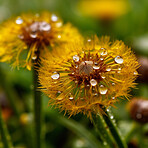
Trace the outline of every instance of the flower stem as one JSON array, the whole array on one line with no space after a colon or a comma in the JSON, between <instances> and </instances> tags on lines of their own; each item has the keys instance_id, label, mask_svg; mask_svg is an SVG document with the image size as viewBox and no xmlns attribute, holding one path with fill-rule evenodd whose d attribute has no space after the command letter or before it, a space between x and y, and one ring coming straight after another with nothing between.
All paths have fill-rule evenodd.
<instances>
[{"instance_id":1,"label":"flower stem","mask_svg":"<svg viewBox=\"0 0 148 148\"><path fill-rule=\"evenodd\" d=\"M0 109L0 133L4 148L12 148L12 145L9 134L8 133L6 126L4 123L3 118L2 120L1 107Z\"/></svg>"},{"instance_id":2,"label":"flower stem","mask_svg":"<svg viewBox=\"0 0 148 148\"><path fill-rule=\"evenodd\" d=\"M105 113L103 116L104 119L110 130L110 131L112 134L119 148L127 148L127 144L125 142L122 138L120 134L119 133L118 129L117 128L111 119L107 111L106 112L106 108L102 108Z\"/></svg>"},{"instance_id":3,"label":"flower stem","mask_svg":"<svg viewBox=\"0 0 148 148\"><path fill-rule=\"evenodd\" d=\"M102 117L98 114L99 115L93 115L93 120L92 118L93 123L96 128L99 135L104 142L104 144L107 143L110 147L114 147L113 140L110 134L109 133L109 132L106 127L105 123Z\"/></svg>"},{"instance_id":4,"label":"flower stem","mask_svg":"<svg viewBox=\"0 0 148 148\"><path fill-rule=\"evenodd\" d=\"M35 132L35 148L41 148L41 137L42 139L41 134L41 127L42 127L41 125L42 121L41 123L42 113L42 104L41 97L41 93L42 92L38 91L37 90L39 86L38 77L38 71L35 70L35 68L33 69L34 85L34 116Z\"/></svg>"}]
</instances>

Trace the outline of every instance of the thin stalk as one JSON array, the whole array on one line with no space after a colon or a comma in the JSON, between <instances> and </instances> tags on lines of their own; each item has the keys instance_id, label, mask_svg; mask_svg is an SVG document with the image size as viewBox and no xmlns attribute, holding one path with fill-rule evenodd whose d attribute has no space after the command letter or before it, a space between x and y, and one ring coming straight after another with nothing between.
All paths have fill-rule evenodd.
<instances>
[{"instance_id":1,"label":"thin stalk","mask_svg":"<svg viewBox=\"0 0 148 148\"><path fill-rule=\"evenodd\" d=\"M98 114L99 115L93 115L93 119L92 120L94 125L97 130L97 132L100 136L103 141L109 145L109 147L112 147L110 148L114 147L113 140L113 139L109 133L109 132L104 121L102 117Z\"/></svg>"},{"instance_id":2,"label":"thin stalk","mask_svg":"<svg viewBox=\"0 0 148 148\"><path fill-rule=\"evenodd\" d=\"M34 116L35 132L35 148L41 148L41 138L42 140L41 131L41 127L42 127L41 125L42 121L41 117L42 119L42 104L41 97L41 93L42 92L38 91L37 90L39 86L38 77L38 72L34 67L33 71L34 87Z\"/></svg>"},{"instance_id":3,"label":"thin stalk","mask_svg":"<svg viewBox=\"0 0 148 148\"><path fill-rule=\"evenodd\" d=\"M8 84L5 78L6 76L6 71L5 73L1 66L0 64L0 83L1 81L0 85L5 92L5 93L12 108L17 118L18 122L20 122L19 119L20 121L20 117L23 112L22 105L20 101L20 99L17 94L16 92L11 85L12 84ZM28 148L32 148L32 143L31 139L32 139L30 132L29 130L29 132L26 130L24 129L29 127L27 126L25 126L25 127L21 124L19 128L22 130L23 135L25 144L26 144Z\"/></svg>"},{"instance_id":4,"label":"thin stalk","mask_svg":"<svg viewBox=\"0 0 148 148\"><path fill-rule=\"evenodd\" d=\"M0 133L4 148L12 148L12 145L9 134L8 135L8 131L2 117L1 111L1 107L0 110Z\"/></svg>"},{"instance_id":5,"label":"thin stalk","mask_svg":"<svg viewBox=\"0 0 148 148\"><path fill-rule=\"evenodd\" d=\"M119 148L127 148L127 144L125 142L122 138L120 134L119 133L118 129L117 128L111 119L107 111L106 112L106 108L102 108L105 113L103 116L103 117L105 121L108 126L108 128L109 128L111 133L115 140Z\"/></svg>"}]
</instances>

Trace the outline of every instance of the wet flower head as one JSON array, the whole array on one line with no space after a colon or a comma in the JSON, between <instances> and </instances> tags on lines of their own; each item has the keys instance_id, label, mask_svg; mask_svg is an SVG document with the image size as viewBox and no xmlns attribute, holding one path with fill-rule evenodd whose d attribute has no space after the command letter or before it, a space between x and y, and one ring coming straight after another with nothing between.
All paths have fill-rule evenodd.
<instances>
[{"instance_id":1,"label":"wet flower head","mask_svg":"<svg viewBox=\"0 0 148 148\"><path fill-rule=\"evenodd\" d=\"M14 67L15 66L26 66L30 71L31 67L31 60L35 60L38 59L47 48L48 46L52 47L65 42L74 40L74 36L79 36L79 34L77 30L69 24L63 25L63 24L60 18L54 14L51 14L47 12L44 12L40 14L24 14L16 18L14 18L3 23L0 28L1 29L0 42L0 61L2 62L9 61L13 62ZM25 57L23 52L27 52L27 56Z\"/></svg>"},{"instance_id":2,"label":"wet flower head","mask_svg":"<svg viewBox=\"0 0 148 148\"><path fill-rule=\"evenodd\" d=\"M103 37L99 39L95 36L94 39L88 39L87 42L80 41L77 43L68 44L56 49L52 53L48 53L48 59L42 59L41 63L42 63L41 67L39 71L39 80L42 86L42 91L46 93L51 99L50 99L49 103L67 112L71 115L74 115L80 112L87 114L90 118L92 113L102 113L101 107L104 106L108 107L118 101L118 98L127 97L128 99L128 92L130 87L134 87L135 85L133 82L138 74L136 70L138 67L138 63L135 57L130 48L129 48L121 41L110 42L110 37ZM60 49L65 50L62 53Z\"/></svg>"}]
</instances>

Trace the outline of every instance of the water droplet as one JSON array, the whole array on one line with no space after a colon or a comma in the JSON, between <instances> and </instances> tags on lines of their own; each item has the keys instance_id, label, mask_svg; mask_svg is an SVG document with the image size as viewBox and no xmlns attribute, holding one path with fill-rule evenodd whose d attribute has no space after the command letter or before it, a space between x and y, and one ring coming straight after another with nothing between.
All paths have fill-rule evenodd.
<instances>
[{"instance_id":1,"label":"water droplet","mask_svg":"<svg viewBox=\"0 0 148 148\"><path fill-rule=\"evenodd\" d=\"M72 72L72 76L73 75L76 73Z\"/></svg>"},{"instance_id":2,"label":"water droplet","mask_svg":"<svg viewBox=\"0 0 148 148\"><path fill-rule=\"evenodd\" d=\"M107 109L107 113L108 112L111 110Z\"/></svg>"},{"instance_id":3,"label":"water droplet","mask_svg":"<svg viewBox=\"0 0 148 148\"><path fill-rule=\"evenodd\" d=\"M62 26L62 22L58 22L57 24L56 22L56 27L61 27Z\"/></svg>"},{"instance_id":4,"label":"water droplet","mask_svg":"<svg viewBox=\"0 0 148 148\"><path fill-rule=\"evenodd\" d=\"M78 68L78 65L74 66L77 68Z\"/></svg>"},{"instance_id":5,"label":"water droplet","mask_svg":"<svg viewBox=\"0 0 148 148\"><path fill-rule=\"evenodd\" d=\"M74 55L73 58L74 61L77 62L79 61L79 56L78 55Z\"/></svg>"},{"instance_id":6,"label":"water droplet","mask_svg":"<svg viewBox=\"0 0 148 148\"><path fill-rule=\"evenodd\" d=\"M138 75L138 72L136 71L135 70L134 75Z\"/></svg>"},{"instance_id":7,"label":"water droplet","mask_svg":"<svg viewBox=\"0 0 148 148\"><path fill-rule=\"evenodd\" d=\"M99 88L100 95L101 94L103 95L106 94L108 90L104 85L100 85Z\"/></svg>"},{"instance_id":8,"label":"water droplet","mask_svg":"<svg viewBox=\"0 0 148 148\"><path fill-rule=\"evenodd\" d=\"M59 73L55 72L54 72L52 76L50 77L55 80L59 79L60 75Z\"/></svg>"},{"instance_id":9,"label":"water droplet","mask_svg":"<svg viewBox=\"0 0 148 148\"><path fill-rule=\"evenodd\" d=\"M36 60L37 59L37 55L33 55L35 56L32 56L32 60Z\"/></svg>"},{"instance_id":10,"label":"water droplet","mask_svg":"<svg viewBox=\"0 0 148 148\"><path fill-rule=\"evenodd\" d=\"M122 70L121 69L119 66L118 70Z\"/></svg>"},{"instance_id":11,"label":"water droplet","mask_svg":"<svg viewBox=\"0 0 148 148\"><path fill-rule=\"evenodd\" d=\"M58 19L58 17L54 14L52 14L51 19L52 21L56 22Z\"/></svg>"},{"instance_id":12,"label":"water droplet","mask_svg":"<svg viewBox=\"0 0 148 148\"><path fill-rule=\"evenodd\" d=\"M112 119L115 117L111 116L109 117Z\"/></svg>"},{"instance_id":13,"label":"water droplet","mask_svg":"<svg viewBox=\"0 0 148 148\"><path fill-rule=\"evenodd\" d=\"M112 86L115 86L115 83L112 83Z\"/></svg>"},{"instance_id":14,"label":"water droplet","mask_svg":"<svg viewBox=\"0 0 148 148\"><path fill-rule=\"evenodd\" d=\"M37 33L36 32L32 32L31 34L30 32L30 37L33 38L37 38Z\"/></svg>"},{"instance_id":15,"label":"water droplet","mask_svg":"<svg viewBox=\"0 0 148 148\"><path fill-rule=\"evenodd\" d=\"M61 94L61 91L56 92L59 94Z\"/></svg>"},{"instance_id":16,"label":"water droplet","mask_svg":"<svg viewBox=\"0 0 148 148\"><path fill-rule=\"evenodd\" d=\"M40 29L41 30L45 31L49 31L51 29L51 25L45 22L42 22Z\"/></svg>"},{"instance_id":17,"label":"water droplet","mask_svg":"<svg viewBox=\"0 0 148 148\"><path fill-rule=\"evenodd\" d=\"M58 35L59 40L61 37L61 35Z\"/></svg>"},{"instance_id":18,"label":"water droplet","mask_svg":"<svg viewBox=\"0 0 148 148\"><path fill-rule=\"evenodd\" d=\"M93 68L94 69L96 70L100 68L100 66L94 65Z\"/></svg>"},{"instance_id":19,"label":"water droplet","mask_svg":"<svg viewBox=\"0 0 148 148\"><path fill-rule=\"evenodd\" d=\"M22 24L23 22L23 21L20 17L16 19L16 24Z\"/></svg>"},{"instance_id":20,"label":"water droplet","mask_svg":"<svg viewBox=\"0 0 148 148\"><path fill-rule=\"evenodd\" d=\"M137 113L136 116L137 119L141 119L142 118L142 114L141 113Z\"/></svg>"},{"instance_id":21,"label":"water droplet","mask_svg":"<svg viewBox=\"0 0 148 148\"><path fill-rule=\"evenodd\" d=\"M115 98L116 97L112 97L113 101Z\"/></svg>"},{"instance_id":22,"label":"water droplet","mask_svg":"<svg viewBox=\"0 0 148 148\"><path fill-rule=\"evenodd\" d=\"M106 71L109 71L107 72L111 71L111 69L109 66L107 69L106 67Z\"/></svg>"},{"instance_id":23,"label":"water droplet","mask_svg":"<svg viewBox=\"0 0 148 148\"><path fill-rule=\"evenodd\" d=\"M90 82L90 83L92 86L96 86L97 85L97 81L95 79L91 79Z\"/></svg>"},{"instance_id":24,"label":"water droplet","mask_svg":"<svg viewBox=\"0 0 148 148\"><path fill-rule=\"evenodd\" d=\"M91 42L91 39L86 40L89 42Z\"/></svg>"},{"instance_id":25,"label":"water droplet","mask_svg":"<svg viewBox=\"0 0 148 148\"><path fill-rule=\"evenodd\" d=\"M72 100L74 99L73 96L70 96L69 99Z\"/></svg>"},{"instance_id":26,"label":"water droplet","mask_svg":"<svg viewBox=\"0 0 148 148\"><path fill-rule=\"evenodd\" d=\"M107 55L107 50L104 48L100 48L100 55L105 56L103 55Z\"/></svg>"},{"instance_id":27,"label":"water droplet","mask_svg":"<svg viewBox=\"0 0 148 148\"><path fill-rule=\"evenodd\" d=\"M101 78L104 79L106 78L104 74L101 74Z\"/></svg>"},{"instance_id":28,"label":"water droplet","mask_svg":"<svg viewBox=\"0 0 148 148\"><path fill-rule=\"evenodd\" d=\"M18 35L19 40L20 39L24 39L24 36L22 35Z\"/></svg>"},{"instance_id":29,"label":"water droplet","mask_svg":"<svg viewBox=\"0 0 148 148\"><path fill-rule=\"evenodd\" d=\"M115 62L119 64L122 64L123 62L123 58L119 56L116 56L115 58Z\"/></svg>"},{"instance_id":30,"label":"water droplet","mask_svg":"<svg viewBox=\"0 0 148 148\"><path fill-rule=\"evenodd\" d=\"M99 59L102 61L105 59L101 58Z\"/></svg>"}]
</instances>

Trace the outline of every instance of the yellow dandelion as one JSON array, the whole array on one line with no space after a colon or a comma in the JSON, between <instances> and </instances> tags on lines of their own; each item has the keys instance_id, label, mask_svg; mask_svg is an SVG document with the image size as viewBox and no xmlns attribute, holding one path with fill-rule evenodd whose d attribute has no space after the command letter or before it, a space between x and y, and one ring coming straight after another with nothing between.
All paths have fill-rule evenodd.
<instances>
[{"instance_id":1,"label":"yellow dandelion","mask_svg":"<svg viewBox=\"0 0 148 148\"><path fill-rule=\"evenodd\" d=\"M90 118L92 113L103 113L101 109L102 105L107 107L111 106L121 98L125 97L127 98L129 97L128 93L130 89L136 85L133 82L138 74L136 70L138 67L138 63L136 58L132 51L121 41L110 42L110 37L103 37L99 39L95 36L94 39L89 39L86 41L81 41L74 43L67 44L57 48L52 52L47 54L48 59L41 59L41 66L39 70L39 81L42 86L42 91L51 98L49 104L54 105L62 110L69 113L70 115L74 115L80 112L85 114Z\"/></svg>"},{"instance_id":2,"label":"yellow dandelion","mask_svg":"<svg viewBox=\"0 0 148 148\"><path fill-rule=\"evenodd\" d=\"M129 9L129 5L128 0L81 0L79 3L79 8L81 11L83 13L87 15L93 16L94 17L99 18L103 20L111 20L128 12Z\"/></svg>"},{"instance_id":3,"label":"yellow dandelion","mask_svg":"<svg viewBox=\"0 0 148 148\"><path fill-rule=\"evenodd\" d=\"M26 66L30 71L32 63L31 60L35 60L40 56L38 55L42 56L44 51L49 49L47 49L48 46L52 47L57 45L58 44L64 43L68 41L74 41L76 37L80 36L76 28L75 28L70 24L69 23L64 25L63 24L62 20L57 16L55 14L51 14L47 12L44 12L40 14L24 14L16 18L13 18L3 23L0 27L1 32L0 37L0 61L3 62L12 62L14 67L15 66Z\"/></svg>"}]
</instances>

